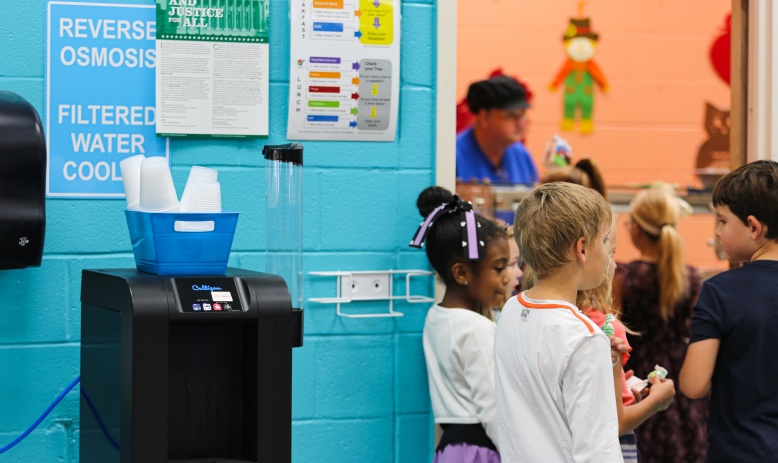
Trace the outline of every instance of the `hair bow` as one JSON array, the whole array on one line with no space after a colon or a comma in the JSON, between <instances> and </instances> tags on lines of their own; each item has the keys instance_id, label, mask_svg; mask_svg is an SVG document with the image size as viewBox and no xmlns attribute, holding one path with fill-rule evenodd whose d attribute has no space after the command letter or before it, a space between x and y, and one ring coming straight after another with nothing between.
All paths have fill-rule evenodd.
<instances>
[{"instance_id":1,"label":"hair bow","mask_svg":"<svg viewBox=\"0 0 778 463\"><path fill-rule=\"evenodd\" d=\"M429 230L437 219L449 213L457 213L461 214L461 218L460 225L462 229L462 245L465 258L472 260L478 260L480 257L479 249L484 248L484 242L478 238L478 230L481 226L477 221L471 204L460 199L458 195L454 195L453 199L447 203L443 203L432 211L421 224L410 243L410 247L421 248L424 241Z\"/></svg>"}]
</instances>

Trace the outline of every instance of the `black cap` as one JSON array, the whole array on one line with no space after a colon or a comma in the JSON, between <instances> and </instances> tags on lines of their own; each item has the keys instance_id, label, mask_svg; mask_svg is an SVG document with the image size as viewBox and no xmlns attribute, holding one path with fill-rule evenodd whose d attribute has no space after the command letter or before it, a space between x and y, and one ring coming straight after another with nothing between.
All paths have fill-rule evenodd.
<instances>
[{"instance_id":1,"label":"black cap","mask_svg":"<svg viewBox=\"0 0 778 463\"><path fill-rule=\"evenodd\" d=\"M303 164L303 146L299 143L291 143L283 145L265 145L263 149L263 154L266 159L290 163L302 166Z\"/></svg>"},{"instance_id":2,"label":"black cap","mask_svg":"<svg viewBox=\"0 0 778 463\"><path fill-rule=\"evenodd\" d=\"M467 102L471 112L476 113L482 109L526 109L529 105L525 89L513 78L506 76L498 76L488 79L472 83L469 88L467 96Z\"/></svg>"}]
</instances>

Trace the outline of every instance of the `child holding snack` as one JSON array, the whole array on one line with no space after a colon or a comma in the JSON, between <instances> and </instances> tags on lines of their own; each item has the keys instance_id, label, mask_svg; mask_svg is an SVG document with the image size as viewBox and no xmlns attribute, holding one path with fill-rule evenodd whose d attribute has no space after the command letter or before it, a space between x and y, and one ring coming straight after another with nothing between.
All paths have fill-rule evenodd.
<instances>
[{"instance_id":1,"label":"child holding snack","mask_svg":"<svg viewBox=\"0 0 778 463\"><path fill-rule=\"evenodd\" d=\"M657 375L650 380L642 383L653 386L650 394L643 400L643 393L648 393L647 389L631 390L628 386L626 375L623 368L629 358L629 353L623 353L620 361L614 367L614 386L617 403L617 412L619 427L619 439L625 463L639 462L634 429L656 413L666 409L672 401L675 394L674 383L670 380L665 381L663 376ZM593 289L578 292L576 304L586 315L600 327L607 336L615 336L621 339L626 339L627 330L612 311L611 283L616 269L615 261L611 257L607 273L599 286ZM525 288L530 289L535 283L534 273L528 269L525 281ZM615 216L611 229L613 238L611 242L611 253L615 252L615 229L616 221Z\"/></svg>"},{"instance_id":2,"label":"child holding snack","mask_svg":"<svg viewBox=\"0 0 778 463\"><path fill-rule=\"evenodd\" d=\"M651 387L650 393L642 400L642 390L633 391L628 387L623 367L631 355L624 353L620 363L614 368L614 387L616 391L619 428L619 438L625 463L639 461L635 434L634 430L653 415L668 408L672 402L675 395L675 388L672 380L666 380L662 375L656 375L647 382ZM614 277L616 267L615 260L611 257L607 274L600 286L592 290L579 292L577 303L581 310L600 327L606 335L627 339L627 330L612 311L611 283ZM614 220L611 229L613 238L611 242L613 255L616 247L615 232L616 220Z\"/></svg>"},{"instance_id":3,"label":"child holding snack","mask_svg":"<svg viewBox=\"0 0 778 463\"><path fill-rule=\"evenodd\" d=\"M609 243L612 214L610 206L598 192L582 186L563 182L540 185L521 201L516 211L515 236L523 259L538 277L535 286L511 299L504 306L496 332L494 349L496 396L500 449L504 461L603 462L623 462L618 437L618 422L613 384L613 364L617 359L611 352L611 342L594 323L581 313L575 305L578 291L594 288L600 284L610 259Z\"/></svg>"}]
</instances>

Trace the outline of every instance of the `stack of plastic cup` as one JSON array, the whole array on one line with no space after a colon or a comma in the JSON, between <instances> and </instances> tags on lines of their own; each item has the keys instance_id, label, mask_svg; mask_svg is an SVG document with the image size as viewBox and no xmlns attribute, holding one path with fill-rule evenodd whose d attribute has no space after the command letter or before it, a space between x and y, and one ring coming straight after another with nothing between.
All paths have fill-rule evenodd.
<instances>
[{"instance_id":1,"label":"stack of plastic cup","mask_svg":"<svg viewBox=\"0 0 778 463\"><path fill-rule=\"evenodd\" d=\"M174 212L179 210L179 203L169 166L167 158L164 157L154 156L142 160L140 171L140 186L139 205L141 211L152 212Z\"/></svg>"},{"instance_id":2,"label":"stack of plastic cup","mask_svg":"<svg viewBox=\"0 0 778 463\"><path fill-rule=\"evenodd\" d=\"M213 212L211 211L198 211L191 209L190 204L191 194L195 184L202 181L209 182L217 182L218 176L218 172L214 169L198 166L192 166L189 176L182 195L180 208L181 212Z\"/></svg>"},{"instance_id":3,"label":"stack of plastic cup","mask_svg":"<svg viewBox=\"0 0 778 463\"><path fill-rule=\"evenodd\" d=\"M131 210L138 210L140 199L140 178L141 164L145 157L144 155L140 154L123 159L120 163L120 167L127 205L127 208Z\"/></svg>"},{"instance_id":4,"label":"stack of plastic cup","mask_svg":"<svg viewBox=\"0 0 778 463\"><path fill-rule=\"evenodd\" d=\"M187 212L194 213L218 213L222 212L221 199L220 183L200 180L192 183L189 191ZM176 221L173 228L177 231L214 231L214 221Z\"/></svg>"},{"instance_id":5,"label":"stack of plastic cup","mask_svg":"<svg viewBox=\"0 0 778 463\"><path fill-rule=\"evenodd\" d=\"M194 184L191 193L189 200L189 212L199 212L216 213L221 212L221 199L220 182L199 181Z\"/></svg>"}]
</instances>

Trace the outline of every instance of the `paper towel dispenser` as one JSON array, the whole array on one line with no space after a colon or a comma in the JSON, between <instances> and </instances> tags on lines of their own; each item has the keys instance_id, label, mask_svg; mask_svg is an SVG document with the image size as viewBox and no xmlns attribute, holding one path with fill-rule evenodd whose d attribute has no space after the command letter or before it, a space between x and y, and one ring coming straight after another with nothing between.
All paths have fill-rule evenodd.
<instances>
[{"instance_id":1,"label":"paper towel dispenser","mask_svg":"<svg viewBox=\"0 0 778 463\"><path fill-rule=\"evenodd\" d=\"M40 265L43 252L45 229L45 198L47 159L44 131L38 114L32 105L19 95L6 91L0 91L0 269L16 269Z\"/></svg>"}]
</instances>

